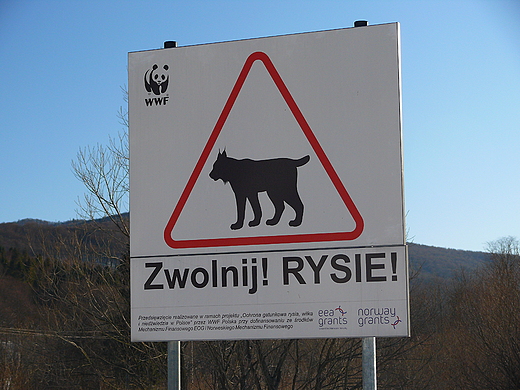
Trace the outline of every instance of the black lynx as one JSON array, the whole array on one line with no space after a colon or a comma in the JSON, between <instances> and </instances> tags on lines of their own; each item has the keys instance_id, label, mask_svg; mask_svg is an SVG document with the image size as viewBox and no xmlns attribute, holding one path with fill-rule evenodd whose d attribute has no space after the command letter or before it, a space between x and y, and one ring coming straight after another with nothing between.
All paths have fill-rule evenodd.
<instances>
[{"instance_id":1,"label":"black lynx","mask_svg":"<svg viewBox=\"0 0 520 390\"><path fill-rule=\"evenodd\" d=\"M251 227L259 225L262 217L262 212L258 196L259 192L266 192L275 207L275 215L266 221L266 225L276 225L280 220L286 203L292 207L296 213L296 217L289 222L290 226L296 227L302 224L304 207L297 190L297 168L307 163L310 159L309 155L296 160L288 158L279 158L263 160L237 159L228 157L225 151L218 154L217 158L209 175L215 181L220 179L225 183L229 182L235 195L237 214L237 221L231 225L231 229L236 230L243 227L247 198L253 210L254 218L247 224Z\"/></svg>"}]
</instances>

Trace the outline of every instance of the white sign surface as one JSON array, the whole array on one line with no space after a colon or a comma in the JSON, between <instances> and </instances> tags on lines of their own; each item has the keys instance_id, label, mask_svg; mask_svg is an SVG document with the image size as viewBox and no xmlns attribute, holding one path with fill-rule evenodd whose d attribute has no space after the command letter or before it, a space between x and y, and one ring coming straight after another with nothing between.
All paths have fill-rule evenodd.
<instances>
[{"instance_id":1,"label":"white sign surface","mask_svg":"<svg viewBox=\"0 0 520 390\"><path fill-rule=\"evenodd\" d=\"M400 102L399 24L384 25L131 53L129 59L132 340L152 340L386 336L408 335L408 301L407 260L404 238Z\"/></svg>"}]
</instances>

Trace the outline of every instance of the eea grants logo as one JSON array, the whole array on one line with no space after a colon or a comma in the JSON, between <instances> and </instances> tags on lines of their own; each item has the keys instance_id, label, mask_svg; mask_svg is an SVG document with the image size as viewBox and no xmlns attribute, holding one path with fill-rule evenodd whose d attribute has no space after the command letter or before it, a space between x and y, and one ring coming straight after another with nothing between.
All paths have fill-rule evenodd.
<instances>
[{"instance_id":1,"label":"eea grants logo","mask_svg":"<svg viewBox=\"0 0 520 390\"><path fill-rule=\"evenodd\" d=\"M145 103L147 106L160 105L166 105L170 96L164 96L160 97L160 95L165 94L167 90L169 82L169 73L168 75L169 66L164 64L161 68L155 63L150 70L149 68L145 73L144 78L144 85L147 92L151 95L152 93L159 97L153 97L145 98Z\"/></svg>"}]
</instances>

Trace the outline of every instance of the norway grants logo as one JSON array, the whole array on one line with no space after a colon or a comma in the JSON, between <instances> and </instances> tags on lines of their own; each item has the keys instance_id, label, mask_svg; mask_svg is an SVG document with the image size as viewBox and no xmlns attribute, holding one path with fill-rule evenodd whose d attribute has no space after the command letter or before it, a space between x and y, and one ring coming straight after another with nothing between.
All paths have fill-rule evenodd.
<instances>
[{"instance_id":1,"label":"norway grants logo","mask_svg":"<svg viewBox=\"0 0 520 390\"><path fill-rule=\"evenodd\" d=\"M164 65L160 68L156 63L151 68L146 71L144 77L144 85L146 90L150 96L154 95L158 97L151 97L145 98L145 103L147 106L162 105L166 105L168 101L169 97L168 95L160 97L165 94L167 90L169 82L169 73L168 75L169 65Z\"/></svg>"}]
</instances>

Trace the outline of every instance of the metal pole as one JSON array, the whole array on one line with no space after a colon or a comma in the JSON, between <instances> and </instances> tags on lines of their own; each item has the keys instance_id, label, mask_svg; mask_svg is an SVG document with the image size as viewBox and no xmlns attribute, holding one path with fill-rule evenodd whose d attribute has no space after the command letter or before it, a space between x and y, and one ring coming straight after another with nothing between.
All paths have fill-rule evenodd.
<instances>
[{"instance_id":1,"label":"metal pole","mask_svg":"<svg viewBox=\"0 0 520 390\"><path fill-rule=\"evenodd\" d=\"M168 377L167 390L181 390L181 376L180 341L168 341L168 355L167 359ZM177 41L164 41L164 47L165 49L177 47Z\"/></svg>"},{"instance_id":2,"label":"metal pole","mask_svg":"<svg viewBox=\"0 0 520 390\"><path fill-rule=\"evenodd\" d=\"M363 390L377 390L376 365L376 337L367 337L362 339L362 368ZM359 20L354 22L354 27L361 27L368 26L368 21L363 20Z\"/></svg>"},{"instance_id":3,"label":"metal pole","mask_svg":"<svg viewBox=\"0 0 520 390\"><path fill-rule=\"evenodd\" d=\"M168 383L167 390L181 390L181 371L180 348L180 341L168 341L168 359L167 363L168 369Z\"/></svg>"},{"instance_id":4,"label":"metal pole","mask_svg":"<svg viewBox=\"0 0 520 390\"><path fill-rule=\"evenodd\" d=\"M362 364L363 386L363 390L377 390L376 367L376 337L367 337L362 339Z\"/></svg>"}]
</instances>

